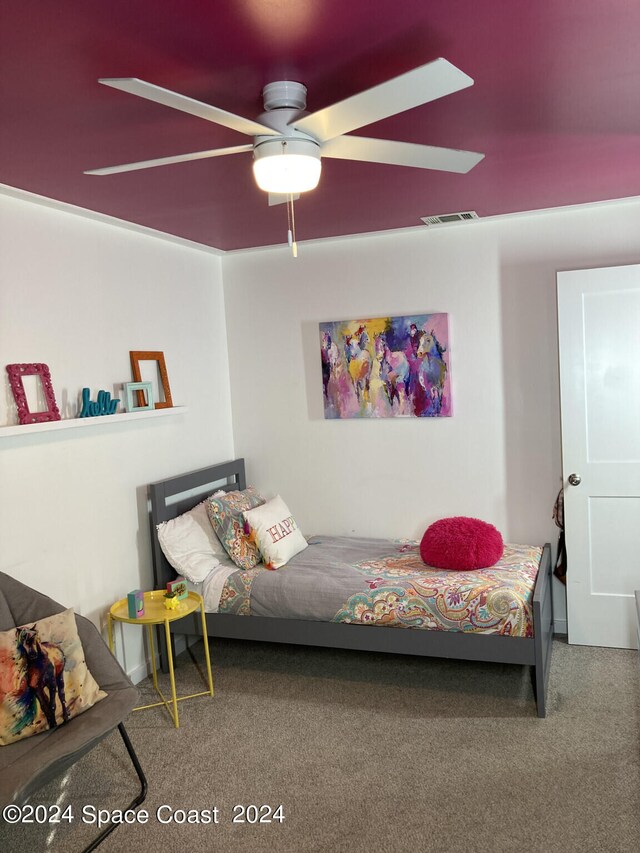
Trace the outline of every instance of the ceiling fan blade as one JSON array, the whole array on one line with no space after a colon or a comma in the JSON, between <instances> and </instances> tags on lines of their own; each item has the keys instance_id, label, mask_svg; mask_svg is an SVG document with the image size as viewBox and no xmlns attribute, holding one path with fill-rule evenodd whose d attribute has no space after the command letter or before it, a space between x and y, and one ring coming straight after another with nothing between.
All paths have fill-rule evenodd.
<instances>
[{"instance_id":1,"label":"ceiling fan blade","mask_svg":"<svg viewBox=\"0 0 640 853\"><path fill-rule=\"evenodd\" d=\"M440 58L374 87L291 123L294 128L312 135L321 141L328 140L396 114L424 104L472 85L474 80L444 59Z\"/></svg>"},{"instance_id":2,"label":"ceiling fan blade","mask_svg":"<svg viewBox=\"0 0 640 853\"><path fill-rule=\"evenodd\" d=\"M403 142L352 136L340 136L325 143L322 147L322 156L331 158L362 161L460 173L466 173L484 158L484 154L473 152Z\"/></svg>"},{"instance_id":3,"label":"ceiling fan blade","mask_svg":"<svg viewBox=\"0 0 640 853\"><path fill-rule=\"evenodd\" d=\"M85 171L84 174L91 175L108 175L150 168L195 160L211 158L231 154L253 151L253 146L250 142L243 145L209 150L187 154L171 156L126 164L89 170Z\"/></svg>"},{"instance_id":4,"label":"ceiling fan blade","mask_svg":"<svg viewBox=\"0 0 640 853\"><path fill-rule=\"evenodd\" d=\"M244 118L215 107L136 78L102 78L97 82L193 115L251 136L262 135L279 135L276 131L255 121Z\"/></svg>"},{"instance_id":5,"label":"ceiling fan blade","mask_svg":"<svg viewBox=\"0 0 640 853\"><path fill-rule=\"evenodd\" d=\"M270 192L268 195L268 204L270 207L286 203L290 200L295 201L301 197L299 193L293 195L289 194L274 193Z\"/></svg>"}]
</instances>

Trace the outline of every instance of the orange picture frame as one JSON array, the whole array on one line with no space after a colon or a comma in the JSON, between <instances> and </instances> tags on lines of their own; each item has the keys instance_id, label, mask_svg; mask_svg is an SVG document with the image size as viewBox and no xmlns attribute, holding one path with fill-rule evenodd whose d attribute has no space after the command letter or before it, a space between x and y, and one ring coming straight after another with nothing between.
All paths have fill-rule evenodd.
<instances>
[{"instance_id":1,"label":"orange picture frame","mask_svg":"<svg viewBox=\"0 0 640 853\"><path fill-rule=\"evenodd\" d=\"M140 366L140 361L157 361L160 378L160 382L164 396L164 401L155 402L154 409L169 408L173 407L172 398L169 383L164 354L165 353L157 351L130 351L130 355L133 378L135 382L142 382ZM137 391L138 397L138 405L145 406L144 395L142 391Z\"/></svg>"}]
</instances>

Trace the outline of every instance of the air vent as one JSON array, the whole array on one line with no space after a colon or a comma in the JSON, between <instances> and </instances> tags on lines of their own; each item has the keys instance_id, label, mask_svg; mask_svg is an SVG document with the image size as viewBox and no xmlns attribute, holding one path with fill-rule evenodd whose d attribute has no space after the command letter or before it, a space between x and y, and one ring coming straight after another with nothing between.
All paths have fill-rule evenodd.
<instances>
[{"instance_id":1,"label":"air vent","mask_svg":"<svg viewBox=\"0 0 640 853\"><path fill-rule=\"evenodd\" d=\"M474 220L479 218L477 213L473 211L462 212L433 216L421 217L421 220L428 226L452 223L461 221Z\"/></svg>"}]
</instances>

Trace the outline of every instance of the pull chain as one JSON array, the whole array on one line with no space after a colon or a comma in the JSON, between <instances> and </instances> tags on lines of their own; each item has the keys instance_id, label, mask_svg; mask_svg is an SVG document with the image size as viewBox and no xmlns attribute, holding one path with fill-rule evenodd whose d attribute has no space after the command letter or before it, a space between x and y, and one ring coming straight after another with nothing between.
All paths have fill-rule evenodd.
<instances>
[{"instance_id":1,"label":"pull chain","mask_svg":"<svg viewBox=\"0 0 640 853\"><path fill-rule=\"evenodd\" d=\"M297 247L295 227L295 219L293 195L289 195L287 201L288 240L288 244L292 251L293 258L297 258Z\"/></svg>"}]
</instances>

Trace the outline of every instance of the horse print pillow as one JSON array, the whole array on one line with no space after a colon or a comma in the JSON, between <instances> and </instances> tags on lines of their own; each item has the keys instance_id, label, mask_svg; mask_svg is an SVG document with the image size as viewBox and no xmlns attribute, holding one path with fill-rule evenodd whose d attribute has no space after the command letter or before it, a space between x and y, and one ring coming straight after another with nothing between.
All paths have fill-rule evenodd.
<instances>
[{"instance_id":1,"label":"horse print pillow","mask_svg":"<svg viewBox=\"0 0 640 853\"><path fill-rule=\"evenodd\" d=\"M23 738L55 728L81 713L106 696L88 671L72 608L61 613L0 633L0 745L6 745Z\"/></svg>"},{"instance_id":2,"label":"horse print pillow","mask_svg":"<svg viewBox=\"0 0 640 853\"><path fill-rule=\"evenodd\" d=\"M214 530L233 562L241 569L253 569L262 558L255 542L245 532L245 520L243 516L243 512L264 504L265 500L256 490L253 486L249 486L243 491L232 491L218 498L213 496L208 499L207 511Z\"/></svg>"}]
</instances>

